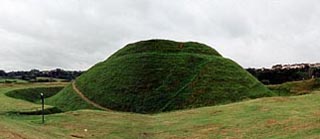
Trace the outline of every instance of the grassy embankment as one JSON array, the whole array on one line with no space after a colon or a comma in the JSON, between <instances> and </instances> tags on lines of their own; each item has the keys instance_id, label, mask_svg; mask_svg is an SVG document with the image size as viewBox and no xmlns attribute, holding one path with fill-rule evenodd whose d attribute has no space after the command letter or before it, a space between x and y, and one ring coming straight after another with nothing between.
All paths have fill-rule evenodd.
<instances>
[{"instance_id":1,"label":"grassy embankment","mask_svg":"<svg viewBox=\"0 0 320 139\"><path fill-rule=\"evenodd\" d=\"M268 88L273 91L279 96L285 96L300 95L307 94L319 89L320 87L320 79L309 79L311 80L307 80L299 81L289 82L277 85L269 85Z\"/></svg>"}]
</instances>

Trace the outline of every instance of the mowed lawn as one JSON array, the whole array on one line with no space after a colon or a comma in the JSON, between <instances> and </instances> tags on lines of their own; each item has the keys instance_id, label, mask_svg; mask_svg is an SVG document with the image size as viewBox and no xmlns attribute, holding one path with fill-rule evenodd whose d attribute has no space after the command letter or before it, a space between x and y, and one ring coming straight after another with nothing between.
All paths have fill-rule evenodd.
<instances>
[{"instance_id":1,"label":"mowed lawn","mask_svg":"<svg viewBox=\"0 0 320 139\"><path fill-rule=\"evenodd\" d=\"M34 84L4 85L0 85L0 138L59 138L124 138L133 139L166 138L183 139L188 138L192 139L197 138L231 138L235 139L248 138L270 138L279 139L283 138L298 139L304 138L311 139L316 139L320 138L320 92L316 91L311 94L300 96L263 98L225 105L164 113L151 115L117 112L107 112L96 110L81 110L49 115L46 116L46 125L41 125L41 116L26 116L6 113L12 111L20 111L38 109L42 106L26 101L7 97L4 93L14 89L32 87L51 86L62 85L60 84Z\"/></svg>"}]
</instances>

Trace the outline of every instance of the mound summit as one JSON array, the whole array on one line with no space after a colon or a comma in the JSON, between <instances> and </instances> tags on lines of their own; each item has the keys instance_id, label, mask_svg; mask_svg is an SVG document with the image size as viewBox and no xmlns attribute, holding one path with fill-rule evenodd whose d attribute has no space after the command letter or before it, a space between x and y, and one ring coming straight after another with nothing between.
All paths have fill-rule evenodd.
<instances>
[{"instance_id":1,"label":"mound summit","mask_svg":"<svg viewBox=\"0 0 320 139\"><path fill-rule=\"evenodd\" d=\"M159 112L193 108L234 102L249 98L256 98L260 97L271 96L271 92L262 84L236 63L229 59L222 57L217 51L206 45L194 42L178 42L166 40L150 40L129 44L114 54L106 60L95 65L75 80L76 86L87 98L103 107L113 110L119 111L143 113L157 113ZM89 109L95 107L82 100L74 91L71 85L70 85L48 100L48 103L52 104L63 110Z\"/></svg>"}]
</instances>

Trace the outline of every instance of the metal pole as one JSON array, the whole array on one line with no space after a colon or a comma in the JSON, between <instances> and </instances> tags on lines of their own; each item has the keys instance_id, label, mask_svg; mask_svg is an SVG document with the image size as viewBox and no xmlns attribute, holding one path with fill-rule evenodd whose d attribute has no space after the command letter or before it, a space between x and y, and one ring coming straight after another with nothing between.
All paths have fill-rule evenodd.
<instances>
[{"instance_id":1,"label":"metal pole","mask_svg":"<svg viewBox=\"0 0 320 139\"><path fill-rule=\"evenodd\" d=\"M41 95L42 105L42 124L46 123L45 122L44 115L44 97L43 93L39 94Z\"/></svg>"}]
</instances>

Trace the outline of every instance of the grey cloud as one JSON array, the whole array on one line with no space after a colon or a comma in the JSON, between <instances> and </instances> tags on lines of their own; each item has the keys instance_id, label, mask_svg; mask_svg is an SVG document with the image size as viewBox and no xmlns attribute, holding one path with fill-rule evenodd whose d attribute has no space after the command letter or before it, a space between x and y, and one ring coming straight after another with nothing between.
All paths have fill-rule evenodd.
<instances>
[{"instance_id":1,"label":"grey cloud","mask_svg":"<svg viewBox=\"0 0 320 139\"><path fill-rule=\"evenodd\" d=\"M87 69L94 64L106 58L126 44L136 41L155 38L172 39L180 41L198 41L211 45L225 56L235 60L245 67L260 67L280 63L311 62L316 62L320 60L317 56L316 51L320 50L319 43L320 31L318 26L320 19L319 1L313 0L300 1L296 0L262 0L258 1L252 0L235 1L231 0L222 1L218 0L202 0L198 1L186 0L171 1L167 0L159 1L139 0L135 1L127 0L109 1L87 0L48 0L44 1L34 0L2 0L0 4L0 69L11 70L27 70L33 68L48 69L58 67L69 69Z\"/></svg>"}]
</instances>

